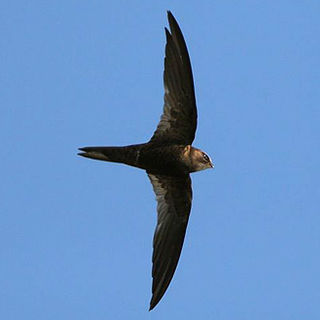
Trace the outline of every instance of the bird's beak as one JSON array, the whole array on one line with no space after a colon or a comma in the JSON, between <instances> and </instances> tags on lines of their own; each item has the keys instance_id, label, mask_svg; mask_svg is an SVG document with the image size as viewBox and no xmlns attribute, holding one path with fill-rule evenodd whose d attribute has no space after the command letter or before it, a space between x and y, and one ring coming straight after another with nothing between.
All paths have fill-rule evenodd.
<instances>
[{"instance_id":1,"label":"bird's beak","mask_svg":"<svg viewBox=\"0 0 320 320\"><path fill-rule=\"evenodd\" d=\"M211 161L209 164L210 168L214 168L214 165Z\"/></svg>"}]
</instances>

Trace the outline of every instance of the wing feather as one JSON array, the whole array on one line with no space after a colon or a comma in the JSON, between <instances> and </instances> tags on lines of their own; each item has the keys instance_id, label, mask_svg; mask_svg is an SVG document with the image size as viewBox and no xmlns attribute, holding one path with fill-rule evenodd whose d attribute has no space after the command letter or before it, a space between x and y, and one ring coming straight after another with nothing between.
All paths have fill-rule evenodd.
<instances>
[{"instance_id":1,"label":"wing feather","mask_svg":"<svg viewBox=\"0 0 320 320\"><path fill-rule=\"evenodd\" d=\"M152 298L150 304L150 310L153 309L163 296L172 278L177 266L183 244L191 207L192 195L191 180L189 175L178 177L150 174L148 175L153 186L154 191L156 195L158 205L157 206L158 217L153 242L153 255L152 260L153 264L152 273L153 280L152 289Z\"/></svg>"},{"instance_id":2,"label":"wing feather","mask_svg":"<svg viewBox=\"0 0 320 320\"><path fill-rule=\"evenodd\" d=\"M164 68L164 85L165 91L163 113L156 130L150 141L151 142L187 144L191 144L194 139L197 123L197 111L196 104L192 71L189 55L182 33L177 22L169 10L168 16L170 31L165 27L166 38L166 42Z\"/></svg>"}]
</instances>

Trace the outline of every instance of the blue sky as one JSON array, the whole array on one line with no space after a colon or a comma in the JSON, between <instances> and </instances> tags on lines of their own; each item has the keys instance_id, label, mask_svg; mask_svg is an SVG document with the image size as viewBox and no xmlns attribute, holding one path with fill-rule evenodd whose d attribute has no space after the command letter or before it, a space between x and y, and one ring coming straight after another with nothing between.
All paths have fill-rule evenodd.
<instances>
[{"instance_id":1,"label":"blue sky","mask_svg":"<svg viewBox=\"0 0 320 320\"><path fill-rule=\"evenodd\" d=\"M238 319L309 319L320 319L320 254L319 175L320 72L319 63L320 1L283 1L2 1L0 5L1 18L0 85L1 182L0 223L0 319ZM124 145L148 141L160 118L163 101L162 75L165 39L166 12L169 8L175 15L184 33L192 60L199 116L198 129L194 145L206 151L215 162L215 169L193 174L194 201L182 255L176 273L167 293L153 312L147 312L151 291L151 268L152 238L156 220L156 202L148 179L143 171L125 166L88 160L76 156L78 147L92 145Z\"/></svg>"}]
</instances>

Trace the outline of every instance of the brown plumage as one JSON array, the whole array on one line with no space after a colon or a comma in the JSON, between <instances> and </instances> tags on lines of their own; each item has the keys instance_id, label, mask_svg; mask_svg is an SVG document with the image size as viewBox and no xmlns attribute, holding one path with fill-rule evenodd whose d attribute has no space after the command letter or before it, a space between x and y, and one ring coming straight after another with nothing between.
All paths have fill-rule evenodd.
<instances>
[{"instance_id":1,"label":"brown plumage","mask_svg":"<svg viewBox=\"0 0 320 320\"><path fill-rule=\"evenodd\" d=\"M200 150L191 146L194 139L197 123L197 113L192 72L188 51L182 34L178 24L172 14L168 11L168 18L170 29L165 28L166 36L164 79L164 86L165 90L163 114L155 132L148 143L119 147L90 147L80 148L82 152L78 155L94 159L113 162L119 162L146 170L156 195L158 218L153 241L152 296L150 304L150 310L154 308L163 296L175 272L182 248L191 207L192 193L190 173L214 167L209 156Z\"/></svg>"}]
</instances>

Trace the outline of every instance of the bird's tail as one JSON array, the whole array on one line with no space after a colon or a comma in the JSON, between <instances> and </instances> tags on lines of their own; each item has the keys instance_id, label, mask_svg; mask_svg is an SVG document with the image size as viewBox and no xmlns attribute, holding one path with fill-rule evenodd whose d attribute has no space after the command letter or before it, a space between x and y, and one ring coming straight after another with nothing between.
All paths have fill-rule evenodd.
<instances>
[{"instance_id":1,"label":"bird's tail","mask_svg":"<svg viewBox=\"0 0 320 320\"><path fill-rule=\"evenodd\" d=\"M133 166L138 166L139 151L141 145L129 145L131 146L117 147L85 147L78 149L83 152L78 153L78 155L89 158L99 160L105 161L122 163Z\"/></svg>"}]
</instances>

